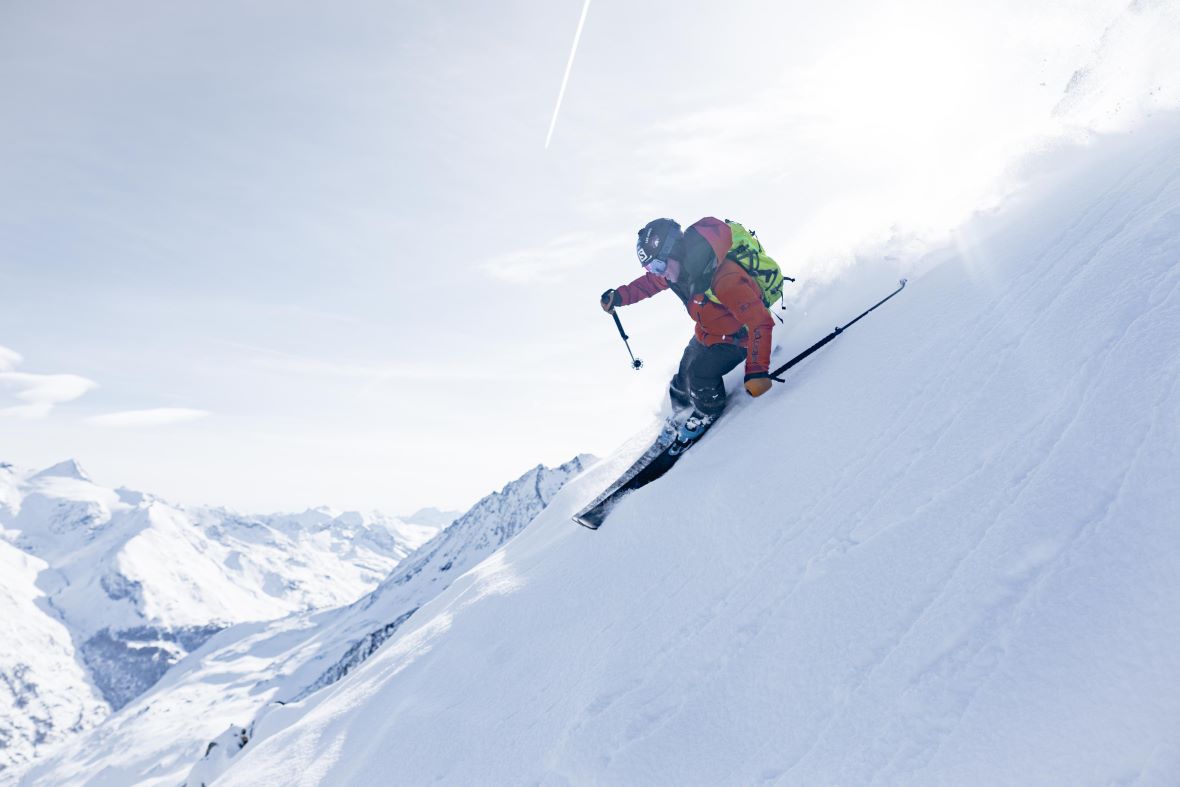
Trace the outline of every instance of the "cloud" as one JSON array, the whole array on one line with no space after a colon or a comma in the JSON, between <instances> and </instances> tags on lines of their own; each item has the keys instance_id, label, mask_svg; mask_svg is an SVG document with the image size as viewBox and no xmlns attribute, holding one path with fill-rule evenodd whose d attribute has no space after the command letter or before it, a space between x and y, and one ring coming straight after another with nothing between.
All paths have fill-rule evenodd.
<instances>
[{"instance_id":1,"label":"cloud","mask_svg":"<svg viewBox=\"0 0 1180 787\"><path fill-rule=\"evenodd\" d=\"M600 235L587 232L576 232L558 236L542 246L510 252L493 257L482 265L481 269L494 277L513 282L530 282L559 280L568 270L591 264L602 254L618 251L620 241L617 236L606 234Z\"/></svg>"},{"instance_id":2,"label":"cloud","mask_svg":"<svg viewBox=\"0 0 1180 787\"><path fill-rule=\"evenodd\" d=\"M0 387L10 389L12 397L26 404L0 408L0 416L28 418L43 418L49 415L55 405L76 399L98 386L95 382L81 376L70 374L54 374L48 375L2 371L0 375ZM9 355L0 355L0 364L8 364L14 355L18 361L20 356L4 348Z\"/></svg>"},{"instance_id":3,"label":"cloud","mask_svg":"<svg viewBox=\"0 0 1180 787\"><path fill-rule=\"evenodd\" d=\"M119 428L126 427L148 427L168 425L188 422L207 417L210 413L202 410L186 408L156 408L141 410L122 411L99 415L90 418L86 421L92 424Z\"/></svg>"},{"instance_id":4,"label":"cloud","mask_svg":"<svg viewBox=\"0 0 1180 787\"><path fill-rule=\"evenodd\" d=\"M529 351L523 359L509 349L497 355L494 360L469 362L459 365L451 363L409 363L375 364L344 362L304 356L260 346L231 341L223 341L226 346L244 350L254 356L251 362L253 366L264 371L282 374L355 381L365 385L402 382L455 382L468 383L536 379L535 358L533 351Z\"/></svg>"},{"instance_id":5,"label":"cloud","mask_svg":"<svg viewBox=\"0 0 1180 787\"><path fill-rule=\"evenodd\" d=\"M9 371L17 365L23 360L22 356L9 348L0 345L0 372Z\"/></svg>"},{"instance_id":6,"label":"cloud","mask_svg":"<svg viewBox=\"0 0 1180 787\"><path fill-rule=\"evenodd\" d=\"M23 403L0 408L0 417L4 416L31 419L41 419L50 415L57 404L77 399L98 386L93 380L74 374L37 374L10 371L13 367L23 361L22 355L8 348L0 345L0 390L8 389L10 397ZM94 416L87 419L88 423L113 427L151 427L193 421L210 415L206 411L187 408L157 408L143 410L123 411Z\"/></svg>"}]
</instances>

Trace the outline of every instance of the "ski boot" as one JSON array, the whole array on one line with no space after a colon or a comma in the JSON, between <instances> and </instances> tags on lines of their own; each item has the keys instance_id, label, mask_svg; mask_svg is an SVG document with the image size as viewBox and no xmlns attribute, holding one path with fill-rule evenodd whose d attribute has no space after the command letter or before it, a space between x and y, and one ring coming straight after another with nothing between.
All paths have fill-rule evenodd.
<instances>
[{"instance_id":1,"label":"ski boot","mask_svg":"<svg viewBox=\"0 0 1180 787\"><path fill-rule=\"evenodd\" d=\"M696 442L713 423L716 417L704 415L695 410L691 414L679 428L674 445L670 449L670 453L674 455L681 453Z\"/></svg>"}]
</instances>

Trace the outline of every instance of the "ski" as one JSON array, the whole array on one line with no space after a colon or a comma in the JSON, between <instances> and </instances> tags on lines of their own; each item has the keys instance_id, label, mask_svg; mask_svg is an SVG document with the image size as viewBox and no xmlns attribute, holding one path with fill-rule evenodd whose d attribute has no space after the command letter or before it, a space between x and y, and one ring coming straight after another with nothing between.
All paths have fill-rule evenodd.
<instances>
[{"instance_id":1,"label":"ski","mask_svg":"<svg viewBox=\"0 0 1180 787\"><path fill-rule=\"evenodd\" d=\"M668 472L684 453L697 442L717 419L712 419L704 423L695 437L686 441L679 436L680 426L673 418L669 418L655 441L617 480L573 517L575 523L596 531L605 520L613 508L623 496L656 480Z\"/></svg>"}]
</instances>

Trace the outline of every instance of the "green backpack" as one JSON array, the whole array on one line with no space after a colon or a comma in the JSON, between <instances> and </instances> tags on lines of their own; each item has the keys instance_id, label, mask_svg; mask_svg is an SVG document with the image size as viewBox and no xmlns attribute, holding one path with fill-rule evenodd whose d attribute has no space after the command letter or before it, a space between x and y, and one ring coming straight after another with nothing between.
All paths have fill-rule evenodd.
<instances>
[{"instance_id":1,"label":"green backpack","mask_svg":"<svg viewBox=\"0 0 1180 787\"><path fill-rule=\"evenodd\" d=\"M783 296L784 276L777 262L766 253L755 232L747 229L738 222L726 219L726 224L730 227L732 234L731 247L725 258L732 260L745 270L760 287L764 304L768 308ZM713 302L718 302L711 289L704 294Z\"/></svg>"}]
</instances>

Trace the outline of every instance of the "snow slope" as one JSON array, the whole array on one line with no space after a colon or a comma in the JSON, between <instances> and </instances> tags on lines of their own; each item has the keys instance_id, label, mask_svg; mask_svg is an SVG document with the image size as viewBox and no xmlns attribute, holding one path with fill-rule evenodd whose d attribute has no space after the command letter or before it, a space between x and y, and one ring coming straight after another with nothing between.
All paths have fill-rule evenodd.
<instances>
[{"instance_id":1,"label":"snow slope","mask_svg":"<svg viewBox=\"0 0 1180 787\"><path fill-rule=\"evenodd\" d=\"M373 657L331 687L261 718L218 785L430 783L471 784L1180 784L1180 352L1180 116L1162 115L1134 133L1048 154L1033 167L1030 185L999 211L972 220L948 246L920 259L865 260L829 287L813 289L781 339L787 354L806 346L911 275L907 291L794 371L760 401L742 400L666 478L626 499L597 533L570 524L569 516L640 451L633 445L568 485L526 531L420 608Z\"/></svg>"},{"instance_id":2,"label":"snow slope","mask_svg":"<svg viewBox=\"0 0 1180 787\"><path fill-rule=\"evenodd\" d=\"M27 555L4 541L0 541L0 609L4 610L4 635L0 640L0 775L6 766L22 762L31 755L35 747L97 724L108 714L109 708L76 658L69 631L61 621L44 611L45 594L36 587L36 576L47 568L46 562Z\"/></svg>"},{"instance_id":3,"label":"snow slope","mask_svg":"<svg viewBox=\"0 0 1180 787\"><path fill-rule=\"evenodd\" d=\"M379 515L312 510L302 514L247 517L220 509L178 508L139 492L105 489L93 483L73 460L35 473L0 465L0 600L10 634L0 648L0 770L27 761L43 746L91 726L153 685L169 668L219 630L237 622L274 619L296 611L339 606L369 592L406 555L438 531L431 525L410 524Z\"/></svg>"},{"instance_id":4,"label":"snow slope","mask_svg":"<svg viewBox=\"0 0 1180 787\"><path fill-rule=\"evenodd\" d=\"M460 576L525 528L565 483L582 471L589 457L579 457L557 468L536 467L482 500L397 566L376 589L351 605L330 610L298 614L267 623L245 623L219 633L194 654L170 670L157 685L95 729L71 742L26 773L24 784L144 784L174 785L207 781L226 767L243 738L248 739L256 717L266 716L286 703L308 697L336 682L364 662L422 606ZM420 512L410 518L437 521L439 512Z\"/></svg>"}]
</instances>

